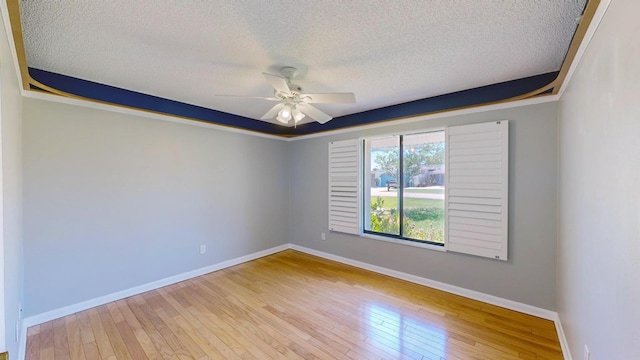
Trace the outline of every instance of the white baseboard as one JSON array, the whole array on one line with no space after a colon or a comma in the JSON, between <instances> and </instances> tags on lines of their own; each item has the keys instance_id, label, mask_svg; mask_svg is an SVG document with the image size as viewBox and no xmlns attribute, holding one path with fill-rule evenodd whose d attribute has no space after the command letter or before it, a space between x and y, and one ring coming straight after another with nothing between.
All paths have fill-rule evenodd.
<instances>
[{"instance_id":1,"label":"white baseboard","mask_svg":"<svg viewBox=\"0 0 640 360\"><path fill-rule=\"evenodd\" d=\"M94 307L149 291L212 272L276 253L287 249L291 249L350 265L447 292L549 320L554 321L558 335L564 358L568 360L572 359L559 316L556 312L483 293L390 269L300 246L295 244L286 244L275 247L177 275L121 291L33 316L28 317L24 319L20 338L18 359L25 359L27 328L36 325Z\"/></svg>"},{"instance_id":2,"label":"white baseboard","mask_svg":"<svg viewBox=\"0 0 640 360\"><path fill-rule=\"evenodd\" d=\"M173 284L182 281L249 261L279 252L289 248L289 244L285 244L279 246L236 258L166 278L138 286L96 298L28 317L23 320L23 329L39 324L85 310L108 303Z\"/></svg>"},{"instance_id":3,"label":"white baseboard","mask_svg":"<svg viewBox=\"0 0 640 360\"><path fill-rule=\"evenodd\" d=\"M390 269L331 254L297 245L295 244L290 244L290 248L295 250L357 267L393 277L440 290L465 297L534 316L553 321L556 329L563 355L565 360L572 360L567 340L565 336L559 316L557 312L510 300L456 286L421 277Z\"/></svg>"},{"instance_id":4,"label":"white baseboard","mask_svg":"<svg viewBox=\"0 0 640 360\"><path fill-rule=\"evenodd\" d=\"M487 303L542 318L553 321L558 317L556 312L540 308L526 304L467 289L460 287L413 275L398 271L378 266L343 257L308 248L291 243L290 248L296 250L357 267L411 282L447 292Z\"/></svg>"},{"instance_id":5,"label":"white baseboard","mask_svg":"<svg viewBox=\"0 0 640 360\"><path fill-rule=\"evenodd\" d=\"M27 326L24 325L24 321L23 319L22 324L20 331L18 342L18 355L17 359L18 359L22 360L26 358L26 352L27 330Z\"/></svg>"},{"instance_id":6,"label":"white baseboard","mask_svg":"<svg viewBox=\"0 0 640 360\"><path fill-rule=\"evenodd\" d=\"M554 322L558 336L562 351L563 352L563 356L565 360L572 360L572 357L570 351L569 345L564 332L559 315L557 313L556 315L556 319L555 317Z\"/></svg>"}]
</instances>

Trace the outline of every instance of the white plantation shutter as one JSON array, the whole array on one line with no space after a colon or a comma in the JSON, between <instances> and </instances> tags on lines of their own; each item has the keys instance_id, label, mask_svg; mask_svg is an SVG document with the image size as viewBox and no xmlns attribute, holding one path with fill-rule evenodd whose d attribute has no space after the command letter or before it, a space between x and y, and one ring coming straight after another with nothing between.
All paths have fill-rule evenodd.
<instances>
[{"instance_id":1,"label":"white plantation shutter","mask_svg":"<svg viewBox=\"0 0 640 360\"><path fill-rule=\"evenodd\" d=\"M336 231L353 234L360 234L361 209L362 205L360 188L361 150L360 140L356 140L336 141L329 143L329 227L330 231Z\"/></svg>"},{"instance_id":2,"label":"white plantation shutter","mask_svg":"<svg viewBox=\"0 0 640 360\"><path fill-rule=\"evenodd\" d=\"M447 208L446 225L447 238L445 244L447 250L503 260L507 261L508 229L508 120L495 122L452 127L446 128L446 179L446 204Z\"/></svg>"}]
</instances>

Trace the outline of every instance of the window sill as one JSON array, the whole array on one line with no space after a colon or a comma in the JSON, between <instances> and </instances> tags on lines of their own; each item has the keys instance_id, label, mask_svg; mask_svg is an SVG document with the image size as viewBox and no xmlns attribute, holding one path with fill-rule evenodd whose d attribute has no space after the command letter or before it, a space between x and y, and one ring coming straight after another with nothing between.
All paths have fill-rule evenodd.
<instances>
[{"instance_id":1,"label":"window sill","mask_svg":"<svg viewBox=\"0 0 640 360\"><path fill-rule=\"evenodd\" d=\"M423 243L406 240L397 239L384 236L366 233L361 233L360 236L363 237L375 240L387 242L394 243L402 245L422 248L442 252L446 252L446 249L442 246Z\"/></svg>"}]
</instances>

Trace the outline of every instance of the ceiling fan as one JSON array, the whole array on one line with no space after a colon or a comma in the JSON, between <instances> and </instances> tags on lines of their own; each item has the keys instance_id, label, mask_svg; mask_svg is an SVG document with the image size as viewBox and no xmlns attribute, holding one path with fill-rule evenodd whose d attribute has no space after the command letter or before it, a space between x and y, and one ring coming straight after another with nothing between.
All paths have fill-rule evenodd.
<instances>
[{"instance_id":1,"label":"ceiling fan","mask_svg":"<svg viewBox=\"0 0 640 360\"><path fill-rule=\"evenodd\" d=\"M333 118L310 104L315 103L331 103L346 104L355 103L355 97L353 93L302 93L302 88L290 81L298 75L298 70L294 67L284 67L280 69L281 76L266 73L262 73L274 89L274 97L246 97L247 98L256 98L279 102L260 118L265 120L274 118L281 123L287 125L293 120L294 126L307 116L322 124L327 122ZM245 96L227 95L215 95L218 96L223 96L244 97Z\"/></svg>"}]
</instances>

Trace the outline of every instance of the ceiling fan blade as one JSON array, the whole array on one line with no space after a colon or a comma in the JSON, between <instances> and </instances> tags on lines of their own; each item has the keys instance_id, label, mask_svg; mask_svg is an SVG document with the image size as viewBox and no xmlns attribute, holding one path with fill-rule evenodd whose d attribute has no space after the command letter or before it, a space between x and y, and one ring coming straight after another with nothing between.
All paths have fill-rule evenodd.
<instances>
[{"instance_id":1,"label":"ceiling fan blade","mask_svg":"<svg viewBox=\"0 0 640 360\"><path fill-rule=\"evenodd\" d=\"M233 97L237 98L254 99L261 99L273 101L277 101L281 100L274 97L258 97L238 95L220 94L216 94L213 96L222 97Z\"/></svg>"},{"instance_id":2,"label":"ceiling fan blade","mask_svg":"<svg viewBox=\"0 0 640 360\"><path fill-rule=\"evenodd\" d=\"M332 117L318 109L309 104L304 103L300 103L295 107L304 114L314 119L319 123L323 124L327 122L332 119Z\"/></svg>"},{"instance_id":3,"label":"ceiling fan blade","mask_svg":"<svg viewBox=\"0 0 640 360\"><path fill-rule=\"evenodd\" d=\"M308 94L307 93L299 95L306 103L329 103L350 104L356 102L354 93L322 93Z\"/></svg>"},{"instance_id":4,"label":"ceiling fan blade","mask_svg":"<svg viewBox=\"0 0 640 360\"><path fill-rule=\"evenodd\" d=\"M263 73L264 76L274 88L276 91L285 93L286 94L290 94L290 90L286 80L285 78L279 76L266 73Z\"/></svg>"},{"instance_id":5,"label":"ceiling fan blade","mask_svg":"<svg viewBox=\"0 0 640 360\"><path fill-rule=\"evenodd\" d=\"M279 111L283 108L285 104L281 103L274 105L267 113L266 113L260 118L263 120L272 119L276 117Z\"/></svg>"}]
</instances>

